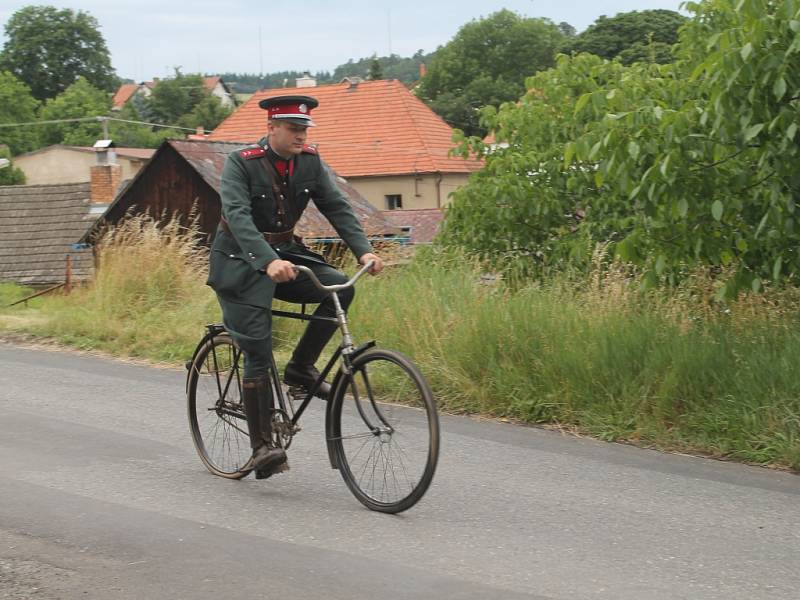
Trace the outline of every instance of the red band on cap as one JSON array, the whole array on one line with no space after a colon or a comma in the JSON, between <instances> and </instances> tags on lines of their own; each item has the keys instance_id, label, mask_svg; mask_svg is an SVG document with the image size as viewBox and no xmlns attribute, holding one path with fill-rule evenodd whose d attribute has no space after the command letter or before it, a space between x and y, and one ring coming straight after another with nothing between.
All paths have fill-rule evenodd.
<instances>
[{"instance_id":1,"label":"red band on cap","mask_svg":"<svg viewBox=\"0 0 800 600\"><path fill-rule=\"evenodd\" d=\"M284 118L288 117L297 118L305 118L310 119L310 108L307 104L301 103L296 104L284 104L270 107L268 110L268 114L270 118L275 117Z\"/></svg>"}]
</instances>

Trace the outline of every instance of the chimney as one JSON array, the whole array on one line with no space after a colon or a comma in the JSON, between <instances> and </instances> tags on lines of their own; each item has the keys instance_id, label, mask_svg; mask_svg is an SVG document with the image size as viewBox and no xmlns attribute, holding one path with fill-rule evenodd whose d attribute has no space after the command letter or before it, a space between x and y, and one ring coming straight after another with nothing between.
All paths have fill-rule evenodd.
<instances>
[{"instance_id":1,"label":"chimney","mask_svg":"<svg viewBox=\"0 0 800 600\"><path fill-rule=\"evenodd\" d=\"M196 127L196 132L193 134L187 134L187 139L195 141L200 140L206 140L208 137L203 126L201 125Z\"/></svg>"},{"instance_id":2,"label":"chimney","mask_svg":"<svg viewBox=\"0 0 800 600\"><path fill-rule=\"evenodd\" d=\"M108 205L113 201L121 179L121 166L116 163L116 154L113 140L98 140L93 147L96 153L96 164L90 168L90 193L92 205Z\"/></svg>"},{"instance_id":3,"label":"chimney","mask_svg":"<svg viewBox=\"0 0 800 600\"><path fill-rule=\"evenodd\" d=\"M420 63L419 68L419 75L420 79L424 78L426 76L427 72L427 68L425 64L426 63Z\"/></svg>"},{"instance_id":4,"label":"chimney","mask_svg":"<svg viewBox=\"0 0 800 600\"><path fill-rule=\"evenodd\" d=\"M309 73L305 73L303 77L296 78L296 87L299 88L316 87L317 83L315 78L311 77Z\"/></svg>"}]
</instances>

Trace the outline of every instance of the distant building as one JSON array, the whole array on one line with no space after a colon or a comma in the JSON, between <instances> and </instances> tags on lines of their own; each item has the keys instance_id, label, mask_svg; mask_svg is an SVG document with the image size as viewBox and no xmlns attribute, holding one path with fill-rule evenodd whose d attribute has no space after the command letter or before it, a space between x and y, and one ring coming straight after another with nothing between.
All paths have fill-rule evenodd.
<instances>
[{"instance_id":1,"label":"distant building","mask_svg":"<svg viewBox=\"0 0 800 600\"><path fill-rule=\"evenodd\" d=\"M122 84L117 90L112 99L112 110L121 110L127 102L131 100L135 94L139 94L145 98L150 96L155 85L161 80L155 77L152 81L130 84ZM223 106L230 108L234 108L237 104L236 98L222 78L218 76L203 77L203 84L205 89L214 96L220 99Z\"/></svg>"},{"instance_id":2,"label":"distant building","mask_svg":"<svg viewBox=\"0 0 800 600\"><path fill-rule=\"evenodd\" d=\"M50 185L54 184L86 182L90 181L90 168L97 163L94 148L62 145L53 145L14 157L14 165L25 173L27 185ZM121 167L121 180L133 178L154 153L155 149L131 148L115 148L117 164Z\"/></svg>"}]
</instances>

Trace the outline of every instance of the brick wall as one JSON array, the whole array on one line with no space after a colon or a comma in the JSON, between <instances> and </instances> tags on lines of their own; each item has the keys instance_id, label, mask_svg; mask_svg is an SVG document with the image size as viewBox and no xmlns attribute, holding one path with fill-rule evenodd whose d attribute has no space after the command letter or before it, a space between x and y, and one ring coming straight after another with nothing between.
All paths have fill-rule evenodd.
<instances>
[{"instance_id":1,"label":"brick wall","mask_svg":"<svg viewBox=\"0 0 800 600\"><path fill-rule=\"evenodd\" d=\"M95 165L90 168L91 180L91 202L96 203L107 204L113 201L117 189L121 181L122 169L120 165L115 164L111 165Z\"/></svg>"}]
</instances>

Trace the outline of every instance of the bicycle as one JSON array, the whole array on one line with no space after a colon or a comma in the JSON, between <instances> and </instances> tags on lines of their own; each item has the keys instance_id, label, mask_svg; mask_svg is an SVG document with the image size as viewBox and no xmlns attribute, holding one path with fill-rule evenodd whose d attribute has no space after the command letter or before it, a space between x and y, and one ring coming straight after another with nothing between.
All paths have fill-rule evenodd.
<instances>
[{"instance_id":1,"label":"bicycle","mask_svg":"<svg viewBox=\"0 0 800 600\"><path fill-rule=\"evenodd\" d=\"M273 412L273 441L286 451L300 428L298 422L321 384L338 362L325 412L326 443L331 468L339 470L347 486L359 501L371 510L389 513L399 513L415 505L426 492L433 478L438 459L440 435L436 404L429 386L419 369L409 358L397 351L378 348L374 340L355 346L337 292L354 285L372 264L367 264L344 284L323 286L308 267L296 265L296 270L307 274L318 288L332 295L337 317L319 317L300 312L271 309L274 316L305 320L320 320L337 323L343 340L310 389L289 388L285 395L273 354L271 361L270 378L277 409ZM188 414L193 441L201 460L211 473L229 479L241 479L252 471L248 466L251 450L242 397L243 354L221 324L210 324L187 365L188 372L186 384Z\"/></svg>"}]
</instances>

